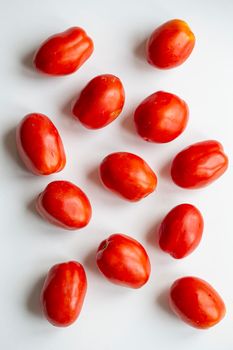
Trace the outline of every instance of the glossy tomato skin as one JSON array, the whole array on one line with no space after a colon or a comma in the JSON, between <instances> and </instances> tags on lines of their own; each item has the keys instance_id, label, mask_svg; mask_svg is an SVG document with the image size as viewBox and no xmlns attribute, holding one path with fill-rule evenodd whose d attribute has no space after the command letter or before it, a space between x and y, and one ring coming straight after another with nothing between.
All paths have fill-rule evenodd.
<instances>
[{"instance_id":1,"label":"glossy tomato skin","mask_svg":"<svg viewBox=\"0 0 233 350\"><path fill-rule=\"evenodd\" d=\"M48 321L55 326L60 327L66 327L75 322L79 315L83 304L87 288L87 282L85 270L81 264L75 261L68 262L62 263L53 266L49 271L45 280L41 295L41 301L43 312Z\"/></svg>"},{"instance_id":2,"label":"glossy tomato skin","mask_svg":"<svg viewBox=\"0 0 233 350\"><path fill-rule=\"evenodd\" d=\"M228 166L228 159L224 151L222 145L218 141L212 140L208 140L193 144L177 154L172 163L171 170L171 175L174 182L179 186L184 188L193 189L200 188L208 185L220 177L226 170Z\"/></svg>"},{"instance_id":3,"label":"glossy tomato skin","mask_svg":"<svg viewBox=\"0 0 233 350\"><path fill-rule=\"evenodd\" d=\"M159 229L159 244L161 249L169 254L176 259L180 259L190 254L197 247L200 242L202 236L204 225L204 221L202 216L199 210L194 206L190 204L180 204L172 209L165 217L162 222Z\"/></svg>"},{"instance_id":4,"label":"glossy tomato skin","mask_svg":"<svg viewBox=\"0 0 233 350\"><path fill-rule=\"evenodd\" d=\"M157 178L155 174L149 166L143 159L136 155L131 153L125 152L117 152L111 154L104 158L100 166L100 176L103 183L105 187L127 200L132 201L138 201L142 199L150 194L155 190L157 183Z\"/></svg>"},{"instance_id":5,"label":"glossy tomato skin","mask_svg":"<svg viewBox=\"0 0 233 350\"><path fill-rule=\"evenodd\" d=\"M44 41L36 52L33 61L35 67L40 71L47 74L57 76L61 75L65 75L73 73L89 58L93 51L94 47L92 39L88 37L86 33L82 28L78 27L72 27L65 31L54 35L50 37L45 41Z\"/></svg>"},{"instance_id":6,"label":"glossy tomato skin","mask_svg":"<svg viewBox=\"0 0 233 350\"><path fill-rule=\"evenodd\" d=\"M147 59L150 64L158 68L163 69L168 69L173 68L182 64L190 55L194 47L195 43L195 37L187 23L182 20L177 19L173 19L163 24L156 29L151 35L147 43L146 51L147 55Z\"/></svg>"},{"instance_id":7,"label":"glossy tomato skin","mask_svg":"<svg viewBox=\"0 0 233 350\"><path fill-rule=\"evenodd\" d=\"M188 107L186 103L176 95L163 91L159 91L154 93L142 101L140 105L137 108L134 115L134 119L138 134L145 140L151 142L164 143L172 141L182 133L187 125L189 113Z\"/></svg>"},{"instance_id":8,"label":"glossy tomato skin","mask_svg":"<svg viewBox=\"0 0 233 350\"><path fill-rule=\"evenodd\" d=\"M113 75L109 74L104 74L96 77L91 80L82 91L79 97L75 103L73 107L73 113L75 117L79 119L82 124L87 128L92 129L98 129L104 127L116 119L121 112L123 108L125 99L125 94L124 89L122 83L119 78Z\"/></svg>"},{"instance_id":9,"label":"glossy tomato skin","mask_svg":"<svg viewBox=\"0 0 233 350\"><path fill-rule=\"evenodd\" d=\"M149 258L143 246L136 240L128 236L121 234L114 234L102 242L101 243L97 251L96 258L97 266L104 276L112 283L126 287L137 289L143 286L149 279L151 268Z\"/></svg>"},{"instance_id":10,"label":"glossy tomato skin","mask_svg":"<svg viewBox=\"0 0 233 350\"><path fill-rule=\"evenodd\" d=\"M55 126L47 116L37 113L33 113L25 116L18 126L16 133L16 141L19 154L28 169L36 175L47 175L61 171L64 167L66 163L66 158L64 149L61 138Z\"/></svg>"},{"instance_id":11,"label":"glossy tomato skin","mask_svg":"<svg viewBox=\"0 0 233 350\"><path fill-rule=\"evenodd\" d=\"M38 196L37 203L37 209L41 216L52 223L56 225L66 229L73 230L79 229L85 227L89 222L91 218L92 210L91 205L89 200L83 191L78 187L72 183L67 181L53 181L48 185L42 193Z\"/></svg>"},{"instance_id":12,"label":"glossy tomato skin","mask_svg":"<svg viewBox=\"0 0 233 350\"><path fill-rule=\"evenodd\" d=\"M226 312L224 303L221 297L211 285L205 281L199 278L195 277L184 277L175 281L171 287L170 292L170 305L175 314L191 326L201 329L206 329L211 327L215 325L222 320Z\"/></svg>"}]
</instances>

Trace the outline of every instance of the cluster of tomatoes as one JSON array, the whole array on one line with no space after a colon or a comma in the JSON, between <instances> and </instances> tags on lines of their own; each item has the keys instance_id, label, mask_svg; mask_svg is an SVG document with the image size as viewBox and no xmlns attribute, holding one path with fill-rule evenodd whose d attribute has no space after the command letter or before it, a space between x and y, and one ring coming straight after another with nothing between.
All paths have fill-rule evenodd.
<instances>
[{"instance_id":1,"label":"cluster of tomatoes","mask_svg":"<svg viewBox=\"0 0 233 350\"><path fill-rule=\"evenodd\" d=\"M29 170L38 175L48 175L62 170L67 162L61 138L55 126L47 116L35 112L24 117L17 129L17 145L20 156ZM76 320L81 310L87 287L86 273L82 265L74 261L54 265L48 273L41 294L43 312L49 321L55 326L68 326ZM144 247L137 240L122 234L113 234L99 245L96 255L97 265L102 274L113 283L132 288L140 288L148 281L150 274L150 260ZM188 121L188 106L182 99L171 93L158 91L146 98L135 110L134 117L137 133L148 142L165 143L177 138L184 130ZM224 303L216 291L204 280L194 277L185 277L175 281L170 290L170 304L173 311L182 319L196 328L207 328L216 324L224 317L225 311ZM105 157L99 167L100 178L106 188L129 201L139 201L153 192L157 184L157 176L145 160L134 154L126 152L116 152ZM213 140L206 140L187 147L176 155L171 165L171 176L174 183L183 188L191 189L206 186L223 174L228 167L228 160L220 143ZM123 109L125 97L123 85L119 78L110 74L94 77L82 91L72 108L73 115L87 128L96 129L104 127L116 119ZM89 223L92 211L90 202L85 193L73 183L66 181L52 181L37 198L37 209L41 216L54 224L70 230L80 229ZM93 42L82 28L74 27L62 33L57 34L47 39L40 47L34 56L34 66L44 73L52 75L63 75L73 73L86 61L93 51ZM183 258L192 252L200 242L204 225L202 215L196 207L190 204L180 204L171 210L161 223L159 230L159 244L161 249L177 259ZM195 43L195 38L188 25L182 20L171 20L158 27L152 34L147 43L146 53L148 62L157 68L166 69L175 67L183 63L191 53Z\"/></svg>"}]
</instances>

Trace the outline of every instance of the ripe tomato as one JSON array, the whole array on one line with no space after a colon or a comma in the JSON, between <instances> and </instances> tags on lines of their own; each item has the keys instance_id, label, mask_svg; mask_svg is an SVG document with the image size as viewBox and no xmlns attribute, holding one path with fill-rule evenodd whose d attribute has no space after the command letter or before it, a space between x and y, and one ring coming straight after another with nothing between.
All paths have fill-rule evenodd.
<instances>
[{"instance_id":1,"label":"ripe tomato","mask_svg":"<svg viewBox=\"0 0 233 350\"><path fill-rule=\"evenodd\" d=\"M53 181L48 185L42 193L38 196L37 203L37 209L40 215L52 223L66 229L73 230L82 228L86 226L89 222L91 218L92 209L89 200L83 191L78 187L70 182L66 181Z\"/></svg>"},{"instance_id":2,"label":"ripe tomato","mask_svg":"<svg viewBox=\"0 0 233 350\"><path fill-rule=\"evenodd\" d=\"M206 186L221 176L226 170L228 166L228 159L224 152L222 145L218 142L213 140L209 140L196 143L184 149L184 150L177 154L172 163L171 171L171 175L174 182L179 186L184 188L188 188L192 189L199 188Z\"/></svg>"},{"instance_id":3,"label":"ripe tomato","mask_svg":"<svg viewBox=\"0 0 233 350\"><path fill-rule=\"evenodd\" d=\"M19 154L28 169L37 175L48 175L62 170L66 163L66 158L62 142L59 133L55 126L47 116L37 113L33 113L25 116L17 128L16 136L16 140Z\"/></svg>"},{"instance_id":4,"label":"ripe tomato","mask_svg":"<svg viewBox=\"0 0 233 350\"><path fill-rule=\"evenodd\" d=\"M65 75L70 74L74 72L89 58L93 51L94 47L93 42L83 29L79 27L73 27L65 31L54 35L50 37L44 42L41 45L35 54L33 61L36 68L44 73L51 75Z\"/></svg>"},{"instance_id":5,"label":"ripe tomato","mask_svg":"<svg viewBox=\"0 0 233 350\"><path fill-rule=\"evenodd\" d=\"M55 326L64 327L71 325L79 316L85 297L87 286L87 281L85 271L83 267L79 262L71 261L54 265L49 271L45 280L41 295L41 301L44 314L48 321Z\"/></svg>"},{"instance_id":6,"label":"ripe tomato","mask_svg":"<svg viewBox=\"0 0 233 350\"><path fill-rule=\"evenodd\" d=\"M150 64L158 68L167 69L175 67L180 65L188 58L192 51L194 47L195 43L195 37L191 30L186 22L177 19L173 19L165 23L157 28L151 35L147 43L147 59Z\"/></svg>"},{"instance_id":7,"label":"ripe tomato","mask_svg":"<svg viewBox=\"0 0 233 350\"><path fill-rule=\"evenodd\" d=\"M136 240L128 236L121 234L113 234L107 240L102 241L97 251L96 258L97 264L99 269L106 278L113 283L127 287L134 288L140 288L148 281L150 274L150 270L151 270L149 258L143 246Z\"/></svg>"},{"instance_id":8,"label":"ripe tomato","mask_svg":"<svg viewBox=\"0 0 233 350\"><path fill-rule=\"evenodd\" d=\"M198 209L194 206L190 204L180 204L172 209L166 216L163 220L159 229L159 244L162 250L168 253L173 257L177 259L183 258L191 253L198 245L201 239L203 231L204 225L203 217Z\"/></svg>"},{"instance_id":9,"label":"ripe tomato","mask_svg":"<svg viewBox=\"0 0 233 350\"><path fill-rule=\"evenodd\" d=\"M225 315L225 306L223 301L220 296L212 286L205 281L199 278L195 277L184 277L175 281L171 287L170 292L170 305L175 314L179 317L185 322L194 327L201 329L205 329L211 327L215 325L222 320Z\"/></svg>"},{"instance_id":10,"label":"ripe tomato","mask_svg":"<svg viewBox=\"0 0 233 350\"><path fill-rule=\"evenodd\" d=\"M156 142L161 143L170 142L181 134L187 125L189 112L187 104L181 99L177 96L167 92L159 91L154 93L142 101L135 111L134 118L137 130L140 136L147 141L152 142Z\"/></svg>"},{"instance_id":11,"label":"ripe tomato","mask_svg":"<svg viewBox=\"0 0 233 350\"><path fill-rule=\"evenodd\" d=\"M155 190L157 183L157 178L155 174L149 166L143 159L136 155L131 153L125 152L116 152L118 153L113 153L104 158L100 166L100 176L103 183L107 188L121 196L130 201L138 201L147 196Z\"/></svg>"},{"instance_id":12,"label":"ripe tomato","mask_svg":"<svg viewBox=\"0 0 233 350\"><path fill-rule=\"evenodd\" d=\"M80 121L84 126L90 129L96 129L104 127L116 119L121 112L123 108L125 97L124 89L122 83L118 77L108 74L100 75L92 79L86 86L82 91L73 108L73 113Z\"/></svg>"}]
</instances>

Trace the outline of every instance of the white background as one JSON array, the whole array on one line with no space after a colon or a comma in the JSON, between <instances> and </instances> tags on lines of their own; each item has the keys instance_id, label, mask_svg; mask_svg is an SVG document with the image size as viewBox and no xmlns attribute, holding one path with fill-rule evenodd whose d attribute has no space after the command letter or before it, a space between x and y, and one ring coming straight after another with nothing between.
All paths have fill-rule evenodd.
<instances>
[{"instance_id":1,"label":"white background","mask_svg":"<svg viewBox=\"0 0 233 350\"><path fill-rule=\"evenodd\" d=\"M182 350L231 350L233 346L233 292L232 171L231 162L227 174L207 188L195 191L183 190L173 185L168 174L168 165L174 155L184 147L194 142L206 139L216 139L223 143L226 152L231 158L233 143L232 135L233 53L233 2L229 0L190 1L146 0L102 1L80 0L1 0L0 72L1 82L0 106L1 162L1 249L0 348L6 350L90 350L167 349ZM84 264L88 277L88 291L80 317L73 326L63 329L53 327L42 317L39 302L39 294L45 274L53 264L74 258ZM15 146L15 127L22 117L29 112L40 112L49 116L58 128L63 139L67 155L67 166L61 173L47 177L37 177L30 174L21 164ZM94 257L96 248L102 239L115 232L121 232L137 238L147 249L151 259L152 271L149 283L140 290L132 290L112 285L102 277L96 269ZM195 275L207 280L219 291L226 303L227 315L221 323L212 329L205 331L196 330L183 323L168 310L166 291L175 279L185 275ZM176 140L168 144L160 145L147 143L136 135L132 121L133 110L144 97L158 90L166 90L177 94L186 100L190 108L190 120L186 131ZM144 200L136 204L126 202L106 191L99 182L97 175L97 167L103 157L112 151L131 151L143 157L158 174L159 182L156 192ZM109 126L99 131L87 131L70 115L70 102L91 78L102 73L112 73L122 78L126 92L126 103L122 115ZM83 27L94 40L95 50L91 58L73 75L59 78L45 77L34 71L31 66L32 53L39 44L50 35L76 25ZM34 211L34 199L51 180L64 179L72 181L78 185L88 194L93 206L93 218L88 227L76 232L65 231L43 221ZM155 229L163 216L174 206L183 202L191 202L200 209L205 219L205 228L201 246L190 256L179 262L159 251L155 244ZM180 67L169 71L156 70L146 62L143 48L145 40L157 25L172 18L181 18L189 23L196 36L196 46L189 60Z\"/></svg>"}]
</instances>

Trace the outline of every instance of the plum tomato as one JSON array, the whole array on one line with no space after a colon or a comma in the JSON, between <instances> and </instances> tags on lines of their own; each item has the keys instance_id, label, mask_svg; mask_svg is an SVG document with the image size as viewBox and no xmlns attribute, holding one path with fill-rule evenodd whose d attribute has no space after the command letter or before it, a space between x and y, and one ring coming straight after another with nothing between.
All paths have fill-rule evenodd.
<instances>
[{"instance_id":1,"label":"plum tomato","mask_svg":"<svg viewBox=\"0 0 233 350\"><path fill-rule=\"evenodd\" d=\"M170 305L175 314L191 326L201 329L206 329L211 327L215 325L221 321L225 315L225 311L226 312L224 303L222 299L215 289L208 283L200 278L194 277L184 277L177 280L173 283L170 289Z\"/></svg>"},{"instance_id":2,"label":"plum tomato","mask_svg":"<svg viewBox=\"0 0 233 350\"><path fill-rule=\"evenodd\" d=\"M136 240L128 236L121 234L114 234L102 242L101 243L97 251L96 258L98 268L109 281L115 284L132 288L140 288L148 281L150 274L150 270L151 270L149 258L143 246Z\"/></svg>"},{"instance_id":3,"label":"plum tomato","mask_svg":"<svg viewBox=\"0 0 233 350\"><path fill-rule=\"evenodd\" d=\"M155 189L157 185L157 178L154 172L144 160L138 156L134 154L126 152L117 152L109 155L104 158L100 166L100 176L104 186L113 192L130 201L138 201L152 193Z\"/></svg>"},{"instance_id":4,"label":"plum tomato","mask_svg":"<svg viewBox=\"0 0 233 350\"><path fill-rule=\"evenodd\" d=\"M89 58L93 51L94 47L92 39L88 37L86 33L82 28L78 27L72 27L65 31L54 35L50 37L45 41L44 41L36 52L33 61L35 67L40 71L47 74L56 76L65 75L73 73Z\"/></svg>"},{"instance_id":5,"label":"plum tomato","mask_svg":"<svg viewBox=\"0 0 233 350\"><path fill-rule=\"evenodd\" d=\"M124 89L122 83L119 78L113 75L109 74L103 74L105 75L100 75L92 79L85 87L78 98L73 107L73 113L75 117L79 119L82 124L87 128L92 129L98 129L104 127L116 119L121 112L123 108L125 99L125 94Z\"/></svg>"},{"instance_id":6,"label":"plum tomato","mask_svg":"<svg viewBox=\"0 0 233 350\"><path fill-rule=\"evenodd\" d=\"M159 229L159 242L160 248L164 251L168 253L173 257L177 259L183 258L191 253L197 247L200 242L202 236L204 225L203 217L198 209L194 206L190 204L180 204L172 209L165 217L162 222Z\"/></svg>"},{"instance_id":7,"label":"plum tomato","mask_svg":"<svg viewBox=\"0 0 233 350\"><path fill-rule=\"evenodd\" d=\"M82 190L78 187L72 183L67 181L54 181L47 185L47 186L43 192L38 196L37 203L37 209L41 216L52 223L56 225L66 229L73 230L79 229L85 227L89 222L91 218L92 211L90 201Z\"/></svg>"},{"instance_id":8,"label":"plum tomato","mask_svg":"<svg viewBox=\"0 0 233 350\"><path fill-rule=\"evenodd\" d=\"M143 100L137 108L134 115L134 119L138 134L147 141L151 142L164 143L172 141L180 135L184 130L188 122L189 110L187 105L184 101L174 94L162 91L158 91Z\"/></svg>"},{"instance_id":9,"label":"plum tomato","mask_svg":"<svg viewBox=\"0 0 233 350\"><path fill-rule=\"evenodd\" d=\"M62 170L66 163L66 157L61 138L55 126L47 116L37 113L32 113L25 116L18 126L16 133L16 141L19 154L28 169L36 175L48 175Z\"/></svg>"},{"instance_id":10,"label":"plum tomato","mask_svg":"<svg viewBox=\"0 0 233 350\"><path fill-rule=\"evenodd\" d=\"M173 19L163 24L157 28L153 32L148 40L146 50L147 57L147 61L152 65L158 68L163 69L168 69L173 68L182 64L190 55L194 47L195 43L195 37L193 33L189 27L187 23L182 20L177 19Z\"/></svg>"},{"instance_id":11,"label":"plum tomato","mask_svg":"<svg viewBox=\"0 0 233 350\"><path fill-rule=\"evenodd\" d=\"M58 327L66 327L72 324L78 317L82 308L87 288L87 282L85 270L81 264L75 261L70 261L68 262L60 263L55 265L49 270L42 289L41 296L42 309L45 316L50 323Z\"/></svg>"},{"instance_id":12,"label":"plum tomato","mask_svg":"<svg viewBox=\"0 0 233 350\"><path fill-rule=\"evenodd\" d=\"M224 151L222 145L218 141L212 140L208 140L193 144L180 152L176 155L172 163L171 170L171 176L175 184L181 187L189 189L195 189L203 187L208 185L220 177L226 170L228 166L228 159Z\"/></svg>"}]
</instances>

